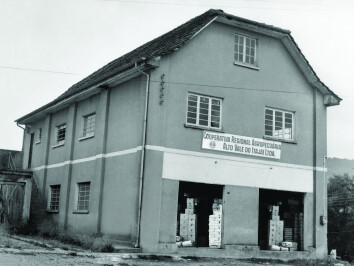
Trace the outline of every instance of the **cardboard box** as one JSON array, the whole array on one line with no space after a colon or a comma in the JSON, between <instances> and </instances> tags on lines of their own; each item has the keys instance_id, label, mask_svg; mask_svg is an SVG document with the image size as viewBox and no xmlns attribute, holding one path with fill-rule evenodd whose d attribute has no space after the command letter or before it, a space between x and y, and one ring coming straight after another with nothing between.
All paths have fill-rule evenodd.
<instances>
[{"instance_id":1,"label":"cardboard box","mask_svg":"<svg viewBox=\"0 0 354 266\"><path fill-rule=\"evenodd\" d=\"M194 214L194 209L185 209L185 214L192 215Z\"/></svg>"},{"instance_id":2,"label":"cardboard box","mask_svg":"<svg viewBox=\"0 0 354 266\"><path fill-rule=\"evenodd\" d=\"M272 214L272 218L270 218L274 221L279 221L280 220L280 216L278 215L276 215Z\"/></svg>"},{"instance_id":3,"label":"cardboard box","mask_svg":"<svg viewBox=\"0 0 354 266\"><path fill-rule=\"evenodd\" d=\"M193 205L194 206L196 202L196 199L194 198L187 198L186 201L187 205Z\"/></svg>"},{"instance_id":4,"label":"cardboard box","mask_svg":"<svg viewBox=\"0 0 354 266\"><path fill-rule=\"evenodd\" d=\"M182 222L184 220L188 220L189 216L189 214L187 214L181 213L180 216L180 221Z\"/></svg>"},{"instance_id":5,"label":"cardboard box","mask_svg":"<svg viewBox=\"0 0 354 266\"><path fill-rule=\"evenodd\" d=\"M195 214L189 214L188 219L189 221L193 220L197 220L197 215Z\"/></svg>"}]
</instances>

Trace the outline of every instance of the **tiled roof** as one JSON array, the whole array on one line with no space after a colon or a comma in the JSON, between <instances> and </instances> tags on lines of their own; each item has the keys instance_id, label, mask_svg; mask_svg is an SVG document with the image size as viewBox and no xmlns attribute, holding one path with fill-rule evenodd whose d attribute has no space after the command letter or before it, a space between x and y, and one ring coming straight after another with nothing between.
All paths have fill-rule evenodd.
<instances>
[{"instance_id":1,"label":"tiled roof","mask_svg":"<svg viewBox=\"0 0 354 266\"><path fill-rule=\"evenodd\" d=\"M188 41L205 26L217 16L235 20L254 25L261 29L263 28L285 34L290 35L290 31L262 23L257 22L238 17L225 13L221 10L210 9L206 12L190 20L178 27L162 35L124 55L114 60L74 85L57 98L51 102L32 112L17 120L19 122L63 100L103 81L106 79L118 74L131 67L137 62L142 61L142 58L151 59L158 56L162 56L170 53L179 48ZM312 71L314 70L309 66Z\"/></svg>"}]
</instances>

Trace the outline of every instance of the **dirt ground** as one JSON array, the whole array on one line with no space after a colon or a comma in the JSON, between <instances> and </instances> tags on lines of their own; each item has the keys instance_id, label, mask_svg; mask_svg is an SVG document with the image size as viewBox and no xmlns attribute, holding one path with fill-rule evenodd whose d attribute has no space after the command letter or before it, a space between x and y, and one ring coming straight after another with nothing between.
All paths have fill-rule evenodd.
<instances>
[{"instance_id":1,"label":"dirt ground","mask_svg":"<svg viewBox=\"0 0 354 266\"><path fill-rule=\"evenodd\" d=\"M5 236L0 236L0 266L24 265L29 266L49 266L61 265L59 266L80 265L132 266L173 265L208 266L230 265L235 266L257 266L261 265L276 266L287 266L291 265L302 266L315 266L319 265L328 266L333 266L339 262L311 261L295 261L290 263L286 263L278 261L266 260L244 260L217 258L204 258L192 257L170 256L161 256L142 254L96 253L92 253L81 249L74 249L70 246L63 246L43 245L40 240L36 242L31 239L24 238L20 240Z\"/></svg>"}]
</instances>

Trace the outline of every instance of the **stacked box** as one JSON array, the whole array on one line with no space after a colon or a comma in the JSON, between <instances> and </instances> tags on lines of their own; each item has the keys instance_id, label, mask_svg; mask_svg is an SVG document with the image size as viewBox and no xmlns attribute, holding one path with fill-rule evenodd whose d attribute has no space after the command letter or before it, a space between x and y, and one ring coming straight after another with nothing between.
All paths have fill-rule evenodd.
<instances>
[{"instance_id":1,"label":"stacked box","mask_svg":"<svg viewBox=\"0 0 354 266\"><path fill-rule=\"evenodd\" d=\"M185 212L180 214L180 223L179 221L180 228L180 235L185 241L190 240L195 242L196 241L197 229L197 218L196 214L194 214L195 210L195 206L196 200L193 198L187 198L187 203L186 207Z\"/></svg>"},{"instance_id":2,"label":"stacked box","mask_svg":"<svg viewBox=\"0 0 354 266\"><path fill-rule=\"evenodd\" d=\"M268 244L269 246L273 245L277 245L283 241L284 236L283 232L284 226L284 221L281 221L279 215L279 206L272 206L271 209L272 213L272 217L270 221L269 219L268 226Z\"/></svg>"},{"instance_id":3,"label":"stacked box","mask_svg":"<svg viewBox=\"0 0 354 266\"><path fill-rule=\"evenodd\" d=\"M221 246L221 230L222 222L221 224L222 216L222 200L218 199L214 199L214 202L212 206L213 213L214 214L209 216L209 246L211 247L220 248Z\"/></svg>"},{"instance_id":4,"label":"stacked box","mask_svg":"<svg viewBox=\"0 0 354 266\"><path fill-rule=\"evenodd\" d=\"M280 220L277 220L276 223L276 229L275 242L278 246L279 244L279 243L283 242L283 236L284 222Z\"/></svg>"}]
</instances>

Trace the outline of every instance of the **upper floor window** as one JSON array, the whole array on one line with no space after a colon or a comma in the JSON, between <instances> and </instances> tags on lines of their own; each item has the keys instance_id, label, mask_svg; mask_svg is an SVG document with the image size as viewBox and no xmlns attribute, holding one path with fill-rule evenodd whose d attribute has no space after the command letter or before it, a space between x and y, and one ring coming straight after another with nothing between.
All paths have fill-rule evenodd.
<instances>
[{"instance_id":1,"label":"upper floor window","mask_svg":"<svg viewBox=\"0 0 354 266\"><path fill-rule=\"evenodd\" d=\"M94 136L95 128L95 118L96 114L95 113L83 117L83 129L82 136L83 138L88 137Z\"/></svg>"},{"instance_id":2,"label":"upper floor window","mask_svg":"<svg viewBox=\"0 0 354 266\"><path fill-rule=\"evenodd\" d=\"M236 62L240 62L246 64L252 65L256 65L256 43L257 43L256 39L237 34L235 34L235 51L234 58Z\"/></svg>"},{"instance_id":3,"label":"upper floor window","mask_svg":"<svg viewBox=\"0 0 354 266\"><path fill-rule=\"evenodd\" d=\"M42 128L38 128L37 131L37 138L36 143L40 143L41 142L42 134Z\"/></svg>"},{"instance_id":4,"label":"upper floor window","mask_svg":"<svg viewBox=\"0 0 354 266\"><path fill-rule=\"evenodd\" d=\"M221 129L221 113L222 103L221 99L205 96L194 94L188 94L188 101L187 120L187 124L217 129Z\"/></svg>"},{"instance_id":5,"label":"upper floor window","mask_svg":"<svg viewBox=\"0 0 354 266\"><path fill-rule=\"evenodd\" d=\"M66 124L61 125L56 127L57 131L56 138L56 144L59 145L60 145L65 143L66 129Z\"/></svg>"},{"instance_id":6,"label":"upper floor window","mask_svg":"<svg viewBox=\"0 0 354 266\"><path fill-rule=\"evenodd\" d=\"M278 139L289 140L294 140L294 112L285 111L271 108L266 108L265 111L265 136L268 136L273 137Z\"/></svg>"}]
</instances>

